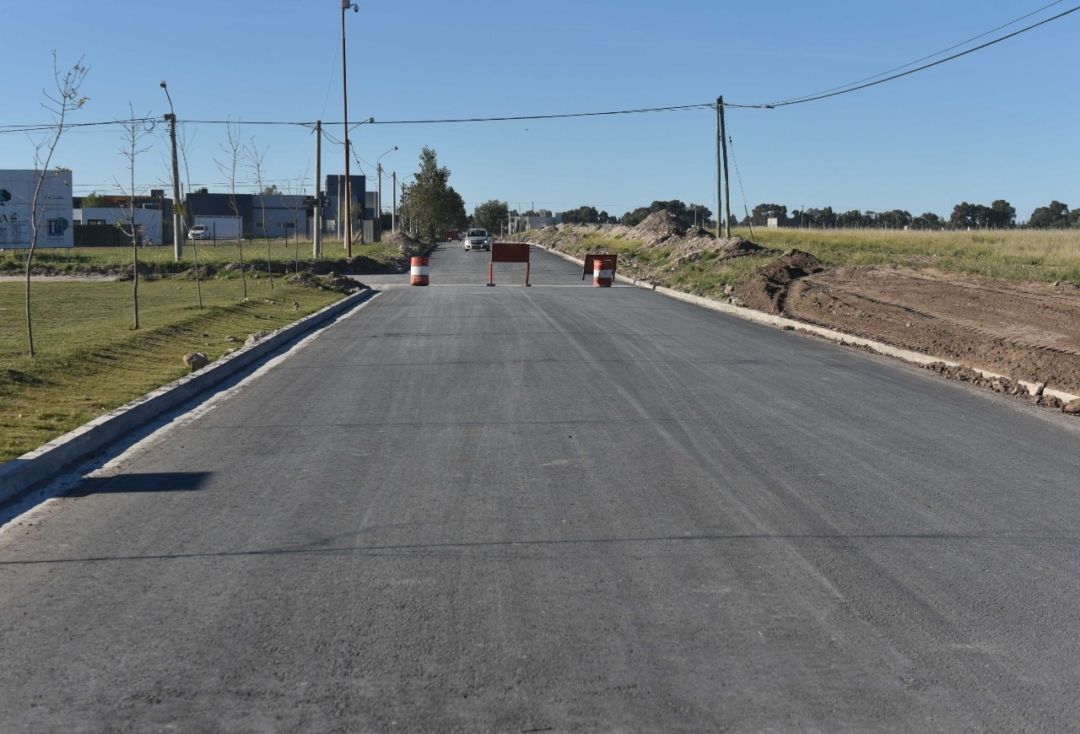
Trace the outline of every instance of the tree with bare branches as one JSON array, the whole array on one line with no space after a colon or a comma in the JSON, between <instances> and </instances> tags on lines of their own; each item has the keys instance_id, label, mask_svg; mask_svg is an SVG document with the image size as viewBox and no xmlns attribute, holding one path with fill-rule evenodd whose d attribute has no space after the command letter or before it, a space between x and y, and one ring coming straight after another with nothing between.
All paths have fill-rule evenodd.
<instances>
[{"instance_id":1,"label":"tree with bare branches","mask_svg":"<svg viewBox=\"0 0 1080 734\"><path fill-rule=\"evenodd\" d=\"M135 220L135 178L136 160L138 155L150 151L150 146L140 147L144 138L152 132L154 125L135 118L132 105L129 103L130 118L122 123L124 144L120 151L121 155L127 159L130 185L128 188L117 181L118 187L128 196L128 217L126 221L120 221L117 225L121 231L131 238L133 258L133 329L139 329L139 300L138 296L139 274L138 250L140 243L141 234ZM149 113L144 118L149 118Z\"/></svg>"},{"instance_id":2,"label":"tree with bare branches","mask_svg":"<svg viewBox=\"0 0 1080 734\"><path fill-rule=\"evenodd\" d=\"M204 306L201 288L201 278L198 255L198 240L193 238L191 242L194 262L194 273L197 291L198 309L202 310ZM186 191L190 194L191 190L191 182L187 151L189 142L185 130L179 138L179 149L185 172ZM184 223L186 232L190 230L193 224L193 216L183 201L174 202L174 207L179 207L179 212ZM183 198L183 189L180 196Z\"/></svg>"},{"instance_id":3,"label":"tree with bare branches","mask_svg":"<svg viewBox=\"0 0 1080 734\"><path fill-rule=\"evenodd\" d=\"M267 191L264 187L262 174L264 161L268 148L259 149L253 136L249 147L246 151L247 162L250 170L255 179L255 183L259 194L261 221L261 226L266 245L269 286L271 290L274 288L270 241L266 227L265 202Z\"/></svg>"},{"instance_id":4,"label":"tree with bare branches","mask_svg":"<svg viewBox=\"0 0 1080 734\"><path fill-rule=\"evenodd\" d=\"M227 179L229 183L229 204L237 220L238 228L239 264L241 275L243 295L243 300L247 300L248 296L246 282L246 277L243 256L243 230L236 190L237 170L243 149L240 140L239 126L228 123L226 127L227 133L227 143L221 146L222 151L229 156L226 164L215 159L215 163L219 170Z\"/></svg>"},{"instance_id":5,"label":"tree with bare branches","mask_svg":"<svg viewBox=\"0 0 1080 734\"><path fill-rule=\"evenodd\" d=\"M55 92L43 91L43 107L53 118L54 124L44 138L35 142L34 157L36 180L31 203L31 242L27 254L25 272L25 316L29 356L35 356L32 322L31 295L31 269L42 223L41 216L40 198L55 151L64 132L68 114L83 107L89 98L80 95L81 86L89 70L81 58L69 68L62 71L58 65L55 50L53 56L53 73Z\"/></svg>"}]
</instances>

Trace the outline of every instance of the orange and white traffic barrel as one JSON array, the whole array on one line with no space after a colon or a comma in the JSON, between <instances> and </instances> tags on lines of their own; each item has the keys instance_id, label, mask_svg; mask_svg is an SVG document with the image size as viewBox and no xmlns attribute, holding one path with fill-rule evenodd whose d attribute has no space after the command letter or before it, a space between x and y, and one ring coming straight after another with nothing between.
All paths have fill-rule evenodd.
<instances>
[{"instance_id":1,"label":"orange and white traffic barrel","mask_svg":"<svg viewBox=\"0 0 1080 734\"><path fill-rule=\"evenodd\" d=\"M429 257L411 257L411 276L410 285L415 286L429 286Z\"/></svg>"},{"instance_id":2,"label":"orange and white traffic barrel","mask_svg":"<svg viewBox=\"0 0 1080 734\"><path fill-rule=\"evenodd\" d=\"M611 287L614 276L614 263L611 258L603 257L595 257L593 261L593 283L594 287Z\"/></svg>"}]
</instances>

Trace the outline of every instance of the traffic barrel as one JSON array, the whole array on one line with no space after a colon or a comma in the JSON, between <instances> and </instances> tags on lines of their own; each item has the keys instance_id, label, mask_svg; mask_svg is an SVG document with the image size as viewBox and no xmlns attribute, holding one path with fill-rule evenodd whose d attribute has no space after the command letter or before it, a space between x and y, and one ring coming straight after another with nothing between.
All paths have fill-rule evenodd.
<instances>
[{"instance_id":1,"label":"traffic barrel","mask_svg":"<svg viewBox=\"0 0 1080 734\"><path fill-rule=\"evenodd\" d=\"M429 257L411 257L411 276L410 285L415 286L429 286Z\"/></svg>"},{"instance_id":2,"label":"traffic barrel","mask_svg":"<svg viewBox=\"0 0 1080 734\"><path fill-rule=\"evenodd\" d=\"M615 266L615 256L604 256L595 256L593 260L593 283L594 287L611 287L613 282Z\"/></svg>"}]
</instances>

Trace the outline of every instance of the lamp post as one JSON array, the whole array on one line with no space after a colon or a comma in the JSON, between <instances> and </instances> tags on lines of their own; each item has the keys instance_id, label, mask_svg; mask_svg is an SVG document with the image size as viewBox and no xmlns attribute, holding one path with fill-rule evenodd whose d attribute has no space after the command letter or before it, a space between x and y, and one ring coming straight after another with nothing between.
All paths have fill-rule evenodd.
<instances>
[{"instance_id":1,"label":"lamp post","mask_svg":"<svg viewBox=\"0 0 1080 734\"><path fill-rule=\"evenodd\" d=\"M174 256L175 261L179 262L182 255L183 234L180 213L181 206L176 132L176 117L171 98L168 90L166 81L162 80L159 85L165 92L171 112L163 116L169 124L171 146L174 199L172 210L173 218L173 234Z\"/></svg>"},{"instance_id":2,"label":"lamp post","mask_svg":"<svg viewBox=\"0 0 1080 734\"><path fill-rule=\"evenodd\" d=\"M345 200L345 222L343 231L345 240L345 248L347 252L347 256L350 260L352 256L351 196L349 182L350 173L349 156L349 134L348 111L346 42L345 17L346 11L351 8L354 12L358 12L358 5L348 0L341 0L342 69L343 84L344 142L344 184L343 188Z\"/></svg>"},{"instance_id":3,"label":"lamp post","mask_svg":"<svg viewBox=\"0 0 1080 734\"><path fill-rule=\"evenodd\" d=\"M381 242L381 235L382 231L381 222L382 211L381 198L381 179L382 175L381 158L399 149L396 145L390 149L381 154L377 159L376 166L378 182L377 195L377 234L376 241Z\"/></svg>"}]
</instances>

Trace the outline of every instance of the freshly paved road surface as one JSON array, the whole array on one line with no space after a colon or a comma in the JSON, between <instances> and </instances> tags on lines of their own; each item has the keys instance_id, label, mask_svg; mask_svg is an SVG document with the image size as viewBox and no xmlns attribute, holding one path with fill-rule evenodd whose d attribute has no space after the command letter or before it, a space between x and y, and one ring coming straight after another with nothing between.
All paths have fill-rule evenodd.
<instances>
[{"instance_id":1,"label":"freshly paved road surface","mask_svg":"<svg viewBox=\"0 0 1080 734\"><path fill-rule=\"evenodd\" d=\"M1080 431L1064 419L857 352L742 322L629 287L583 288L573 266L544 253L535 254L534 289L515 287L516 274L499 275L496 289L450 284L483 283L487 256L454 245L433 256L431 289L393 287L233 394L0 533L0 731L389 731L1064 731L1080 724Z\"/></svg>"}]
</instances>

